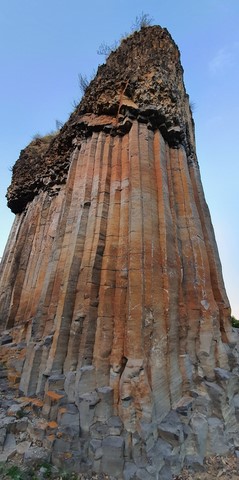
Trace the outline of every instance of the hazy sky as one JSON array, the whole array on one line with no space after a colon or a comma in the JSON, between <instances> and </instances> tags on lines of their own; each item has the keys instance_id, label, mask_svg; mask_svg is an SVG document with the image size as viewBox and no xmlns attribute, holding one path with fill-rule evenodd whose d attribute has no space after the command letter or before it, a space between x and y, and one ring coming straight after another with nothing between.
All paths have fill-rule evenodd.
<instances>
[{"instance_id":1,"label":"hazy sky","mask_svg":"<svg viewBox=\"0 0 239 480\"><path fill-rule=\"evenodd\" d=\"M131 29L135 19L143 11L153 18L155 24L167 27L180 49L186 88L194 105L194 116L196 128L197 151L206 198L210 209L219 248L227 291L234 315L239 318L239 241L239 188L239 174L237 142L239 138L239 0L135 0L102 1L60 0L0 0L0 145L1 165L0 188L0 218L1 222L0 257L6 243L13 216L6 206L5 194L11 179L10 169L18 157L21 149L25 147L36 133L44 134L55 129L56 119L65 122L73 108L73 104L81 95L78 84L78 73L90 77L104 59L96 53L102 41L110 45Z\"/></svg>"}]
</instances>

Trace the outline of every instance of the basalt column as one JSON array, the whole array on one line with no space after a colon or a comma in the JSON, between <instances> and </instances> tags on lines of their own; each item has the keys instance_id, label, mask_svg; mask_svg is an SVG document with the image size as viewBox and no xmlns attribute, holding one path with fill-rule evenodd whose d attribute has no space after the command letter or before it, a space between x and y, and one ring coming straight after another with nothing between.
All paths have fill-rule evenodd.
<instances>
[{"instance_id":1,"label":"basalt column","mask_svg":"<svg viewBox=\"0 0 239 480\"><path fill-rule=\"evenodd\" d=\"M236 357L230 322L230 309L223 282L220 262L209 212L204 197L195 150L194 129L188 97L185 91L179 51L165 28L147 27L128 37L99 69L78 107L57 135L33 141L21 154L13 169L13 179L8 191L8 204L16 216L1 265L0 319L3 338L8 338L4 352L13 349L20 363L14 364L20 392L30 396L38 395L44 398L43 417L56 420L63 431L62 417L52 399L61 401L78 426L72 433L72 438L86 445L79 457L91 469L121 476L130 479L129 470L141 477L138 471L146 468L153 479L163 467L176 472L186 458L197 454L199 463L206 453L212 453L216 427L226 435L222 442L225 452L229 443L226 425L229 420L231 430L235 427ZM52 457L56 464L63 453L55 438ZM223 388L231 383L229 405ZM165 457L178 455L176 466ZM68 451L78 450L68 441ZM185 421L189 426L185 434Z\"/></svg>"}]
</instances>

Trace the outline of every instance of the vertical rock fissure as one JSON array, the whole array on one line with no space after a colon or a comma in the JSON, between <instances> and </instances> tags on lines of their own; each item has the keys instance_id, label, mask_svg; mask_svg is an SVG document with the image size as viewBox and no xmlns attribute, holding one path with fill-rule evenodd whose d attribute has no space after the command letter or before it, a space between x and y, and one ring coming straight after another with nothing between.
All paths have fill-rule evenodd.
<instances>
[{"instance_id":1,"label":"vertical rock fissure","mask_svg":"<svg viewBox=\"0 0 239 480\"><path fill-rule=\"evenodd\" d=\"M154 300L158 304L159 312L159 326L155 325L155 338L152 353L152 381L154 396L155 413L158 419L162 419L169 410L171 405L169 381L167 357L168 359L168 327L167 308L168 290L167 286L166 249L166 225L167 197L168 193L167 188L168 182L167 178L166 159L165 145L163 140L159 131L156 131L154 137L154 148L155 170L157 185L157 206L158 228L159 252L159 263L160 267L156 270L159 283L157 289L159 297Z\"/></svg>"},{"instance_id":2,"label":"vertical rock fissure","mask_svg":"<svg viewBox=\"0 0 239 480\"><path fill-rule=\"evenodd\" d=\"M114 405L117 406L120 401L120 391L119 382L124 369L126 360L124 348L126 333L126 314L128 275L128 243L129 219L129 138L127 134L123 137L118 139L120 156L119 160L120 176L120 192L119 233L117 255L115 284L114 303L113 316L114 320L112 348L110 358L110 384L114 391Z\"/></svg>"},{"instance_id":3,"label":"vertical rock fissure","mask_svg":"<svg viewBox=\"0 0 239 480\"><path fill-rule=\"evenodd\" d=\"M77 295L77 290L82 262L82 257L86 239L86 232L89 215L89 211L91 202L90 195L93 178L92 173L91 156L89 152L91 148L95 149L95 141L93 138L87 141L87 147L83 154L82 163L79 160L78 174L75 180L74 192L75 200L73 207L73 213L74 215L72 224L74 230L74 223L76 226L74 244L71 240L71 247L74 254L72 261L73 271L73 285L70 285L71 302L71 306L69 322L70 324L68 329L69 333L69 341L67 347L67 352L66 357L64 360L64 371L74 370L77 366L77 362L78 344L82 330L84 319L83 315L76 317L75 310L75 299Z\"/></svg>"},{"instance_id":4,"label":"vertical rock fissure","mask_svg":"<svg viewBox=\"0 0 239 480\"><path fill-rule=\"evenodd\" d=\"M83 327L80 342L80 346L78 362L78 367L92 364L98 313L99 291L100 287L101 275L102 258L105 246L107 220L109 203L108 196L108 191L111 173L111 137L100 133L98 137L97 145L94 162L93 180L91 194L91 203L89 212L85 243L82 261L82 268L79 278L79 296L75 310L77 308L79 316L83 318Z\"/></svg>"},{"instance_id":5,"label":"vertical rock fissure","mask_svg":"<svg viewBox=\"0 0 239 480\"><path fill-rule=\"evenodd\" d=\"M26 394L32 394L43 390L46 378L51 372L54 355L51 351L55 352L55 347L58 341L58 332L56 332L52 346L50 342L50 351L44 347L44 344L40 343L35 344L36 340L40 341L39 333L44 331L46 318L39 309L40 304L39 304L36 316L33 320L31 328L30 340L20 384L20 389ZM66 225L66 221L64 221L64 217L63 210L65 214L69 212L72 195L72 182L75 176L75 172L77 159L75 154L72 159L72 164L69 173L69 188L65 197L61 210L60 219L59 223L64 232L58 237L61 248L64 240ZM58 266L58 279L62 282L64 277L62 272L64 267L62 266L61 257L59 257ZM58 285L58 289L56 289L57 298L58 300L61 290ZM51 304L51 308L57 304L56 300ZM62 367L58 366L59 374L62 370ZM54 280L53 295L56 280L55 276ZM54 309L54 314L55 316L58 310ZM46 289L49 286L47 281Z\"/></svg>"},{"instance_id":6,"label":"vertical rock fissure","mask_svg":"<svg viewBox=\"0 0 239 480\"><path fill-rule=\"evenodd\" d=\"M79 227L77 243L78 247L78 254L80 259L81 265L84 265L86 252L85 251L88 239L87 232L90 220L89 218L92 199L92 191L95 155L98 141L98 133L93 133L92 137L88 138L85 152L84 153L86 165L85 170L81 174L81 182L77 187L81 192L81 203L80 207L81 215L81 224ZM84 276L84 280L82 283L82 275L86 275L86 270L82 267L79 272L76 288L76 293L72 318L70 337L67 356L65 361L64 370L68 368L73 370L77 368L79 357L79 345L83 351L83 344L84 338L83 331L88 310L84 306L84 300L89 295L86 276ZM89 245L88 248L87 255L89 255Z\"/></svg>"},{"instance_id":7,"label":"vertical rock fissure","mask_svg":"<svg viewBox=\"0 0 239 480\"><path fill-rule=\"evenodd\" d=\"M16 320L17 314L19 307L21 308L21 300L23 293L24 295L23 289L25 278L26 271L28 267L28 262L30 257L31 251L31 246L34 233L36 226L35 220L38 208L36 207L34 218L29 223L29 215L31 215L31 208L28 208L27 212L21 215L22 219L22 223L18 235L18 242L19 248L16 255L17 260L16 263L16 274L14 279L14 283L12 287L11 304L9 305L8 320L6 324L6 328L11 328L16 324Z\"/></svg>"},{"instance_id":8,"label":"vertical rock fissure","mask_svg":"<svg viewBox=\"0 0 239 480\"><path fill-rule=\"evenodd\" d=\"M120 141L116 136L111 142L110 158L111 170L110 180L108 194L108 209L104 251L102 259L100 283L99 296L99 302L97 323L96 336L94 350L94 363L97 373L97 385L100 387L109 383L110 363L110 358L113 340L114 310L115 283L116 281L116 265L118 252L119 230L119 223L115 220L119 217L121 192L120 179L121 170L120 163Z\"/></svg>"},{"instance_id":9,"label":"vertical rock fissure","mask_svg":"<svg viewBox=\"0 0 239 480\"><path fill-rule=\"evenodd\" d=\"M64 280L64 271L65 263L63 254L66 250L66 246L64 245L64 241L67 229L67 220L71 205L73 190L73 184L79 153L77 148L72 155L70 168L68 174L67 189L64 189L60 197L53 198L54 209L52 213L52 221L50 225L50 233L51 231L51 225L53 229L53 239L50 258L46 270L44 281L35 322L37 326L37 337L39 340L43 336L52 335L55 331L57 320L57 310ZM83 144L80 155L82 155L84 150L84 146Z\"/></svg>"},{"instance_id":10,"label":"vertical rock fissure","mask_svg":"<svg viewBox=\"0 0 239 480\"><path fill-rule=\"evenodd\" d=\"M168 323L167 333L168 343L167 360L169 384L170 391L171 405L174 405L181 395L181 386L182 382L178 359L179 357L179 342L175 341L179 333L179 283L180 275L178 270L177 251L177 244L175 236L175 214L173 206L174 199L173 180L172 165L174 162L174 149L169 150L166 144L165 157L167 173L167 206L166 210L167 214L166 227L166 263L167 285L166 289L168 292L166 297L165 295Z\"/></svg>"}]
</instances>

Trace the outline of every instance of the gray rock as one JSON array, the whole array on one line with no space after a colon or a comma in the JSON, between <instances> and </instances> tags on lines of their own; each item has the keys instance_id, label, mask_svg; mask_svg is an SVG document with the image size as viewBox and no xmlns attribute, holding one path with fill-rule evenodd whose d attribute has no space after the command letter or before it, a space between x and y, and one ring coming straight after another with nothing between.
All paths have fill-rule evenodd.
<instances>
[{"instance_id":1,"label":"gray rock","mask_svg":"<svg viewBox=\"0 0 239 480\"><path fill-rule=\"evenodd\" d=\"M11 433L8 433L6 436L6 438L4 444L4 451L11 450L16 450L16 442L15 435Z\"/></svg>"},{"instance_id":2,"label":"gray rock","mask_svg":"<svg viewBox=\"0 0 239 480\"><path fill-rule=\"evenodd\" d=\"M165 464L165 459L167 459L172 453L172 445L160 438L155 442L155 443L153 447L147 452L147 463L154 466L155 467L157 472L160 471Z\"/></svg>"},{"instance_id":3,"label":"gray rock","mask_svg":"<svg viewBox=\"0 0 239 480\"><path fill-rule=\"evenodd\" d=\"M53 391L58 390L63 390L65 381L65 376L64 374L60 374L58 375L52 375L48 378L46 382L45 389L46 393L49 390Z\"/></svg>"},{"instance_id":4,"label":"gray rock","mask_svg":"<svg viewBox=\"0 0 239 480\"><path fill-rule=\"evenodd\" d=\"M124 440L122 437L114 436L109 436L104 438L102 444L103 451L102 464L102 470L109 475L113 475L117 477L122 477L123 472L124 460Z\"/></svg>"},{"instance_id":5,"label":"gray rock","mask_svg":"<svg viewBox=\"0 0 239 480\"><path fill-rule=\"evenodd\" d=\"M218 368L214 369L217 382L218 382L227 393L228 397L232 397L233 396L237 393L239 393L239 376L238 372L230 372L221 368Z\"/></svg>"},{"instance_id":6,"label":"gray rock","mask_svg":"<svg viewBox=\"0 0 239 480\"><path fill-rule=\"evenodd\" d=\"M11 358L8 363L8 369L10 370L14 370L18 373L21 374L25 359L24 358L22 359L18 357L20 356L16 356L16 357Z\"/></svg>"},{"instance_id":7,"label":"gray rock","mask_svg":"<svg viewBox=\"0 0 239 480\"><path fill-rule=\"evenodd\" d=\"M111 416L113 417L110 417L107 423L107 424L109 428L109 435L121 435L122 429L123 429L123 425L121 420L120 417L116 416Z\"/></svg>"},{"instance_id":8,"label":"gray rock","mask_svg":"<svg viewBox=\"0 0 239 480\"><path fill-rule=\"evenodd\" d=\"M173 478L171 469L166 465L164 466L163 466L159 473L159 477L157 477L161 480L171 480Z\"/></svg>"},{"instance_id":9,"label":"gray rock","mask_svg":"<svg viewBox=\"0 0 239 480\"><path fill-rule=\"evenodd\" d=\"M139 468L138 470L137 468L136 476L137 480L153 480L155 479L155 475L151 475L147 470L143 468Z\"/></svg>"},{"instance_id":10,"label":"gray rock","mask_svg":"<svg viewBox=\"0 0 239 480\"><path fill-rule=\"evenodd\" d=\"M80 417L79 412L77 408L74 404L69 404L65 407L63 412L59 411L57 420L60 426L67 426L72 428L76 434L79 434L80 430L80 424L79 419Z\"/></svg>"},{"instance_id":11,"label":"gray rock","mask_svg":"<svg viewBox=\"0 0 239 480\"><path fill-rule=\"evenodd\" d=\"M182 424L176 412L173 411L172 410L158 426L158 432L161 438L175 446L182 443L184 439L183 425Z\"/></svg>"},{"instance_id":12,"label":"gray rock","mask_svg":"<svg viewBox=\"0 0 239 480\"><path fill-rule=\"evenodd\" d=\"M11 335L7 334L6 334L2 336L0 340L0 344L2 345L6 345L12 343L13 338L12 337Z\"/></svg>"},{"instance_id":13,"label":"gray rock","mask_svg":"<svg viewBox=\"0 0 239 480\"><path fill-rule=\"evenodd\" d=\"M146 444L145 448L146 452L147 452L151 450L151 447L152 449L154 445L156 440L155 439L154 435L152 433L147 439L145 442L145 446Z\"/></svg>"},{"instance_id":14,"label":"gray rock","mask_svg":"<svg viewBox=\"0 0 239 480\"><path fill-rule=\"evenodd\" d=\"M76 376L76 372L68 372L66 375L64 386L64 389L68 397L68 401L72 404L75 400L76 395L75 388Z\"/></svg>"},{"instance_id":15,"label":"gray rock","mask_svg":"<svg viewBox=\"0 0 239 480\"><path fill-rule=\"evenodd\" d=\"M96 386L95 375L95 367L93 366L84 366L79 369L76 374L75 385L75 387L77 395L81 395L92 391L95 390Z\"/></svg>"},{"instance_id":16,"label":"gray rock","mask_svg":"<svg viewBox=\"0 0 239 480\"><path fill-rule=\"evenodd\" d=\"M59 390L53 391L55 392L50 391L46 392L44 399L42 410L42 416L46 419L50 421L56 421L57 419L58 411L61 406L65 406L67 402L67 399L64 391Z\"/></svg>"},{"instance_id":17,"label":"gray rock","mask_svg":"<svg viewBox=\"0 0 239 480\"><path fill-rule=\"evenodd\" d=\"M43 345L47 347L49 347L52 343L53 339L53 335L48 335L50 336L46 336L44 339L44 341Z\"/></svg>"},{"instance_id":18,"label":"gray rock","mask_svg":"<svg viewBox=\"0 0 239 480\"><path fill-rule=\"evenodd\" d=\"M235 410L233 405L233 401L228 401L228 395L226 390L217 384L213 382L204 382L208 390L209 395L212 401L212 414L216 417L220 418L228 425L235 421Z\"/></svg>"},{"instance_id":19,"label":"gray rock","mask_svg":"<svg viewBox=\"0 0 239 480\"><path fill-rule=\"evenodd\" d=\"M0 462L5 462L13 456L16 452L16 442L15 435L11 433L7 433L4 444L2 453L0 455Z\"/></svg>"},{"instance_id":20,"label":"gray rock","mask_svg":"<svg viewBox=\"0 0 239 480\"><path fill-rule=\"evenodd\" d=\"M180 450L180 448L176 448L170 455L164 457L165 459L165 467L168 467L173 475L179 475L181 470L183 466L184 456ZM160 474L161 476L161 471Z\"/></svg>"},{"instance_id":21,"label":"gray rock","mask_svg":"<svg viewBox=\"0 0 239 480\"><path fill-rule=\"evenodd\" d=\"M15 422L15 429L16 433L25 432L27 429L29 421L28 417L23 417L19 419Z\"/></svg>"},{"instance_id":22,"label":"gray rock","mask_svg":"<svg viewBox=\"0 0 239 480\"><path fill-rule=\"evenodd\" d=\"M224 430L224 425L222 421L218 418L214 417L212 417L208 419L208 425L209 429L208 433L207 454L211 455L215 454L222 455L228 452L228 447Z\"/></svg>"},{"instance_id":23,"label":"gray rock","mask_svg":"<svg viewBox=\"0 0 239 480\"><path fill-rule=\"evenodd\" d=\"M4 417L0 422L0 428L6 428L7 433L15 433L16 429L16 418L14 417Z\"/></svg>"},{"instance_id":24,"label":"gray rock","mask_svg":"<svg viewBox=\"0 0 239 480\"><path fill-rule=\"evenodd\" d=\"M235 410L235 414L237 422L239 422L239 394L238 394L234 396L233 401L234 406Z\"/></svg>"},{"instance_id":25,"label":"gray rock","mask_svg":"<svg viewBox=\"0 0 239 480\"><path fill-rule=\"evenodd\" d=\"M224 369L220 368L215 368L214 370L216 377L217 380L222 382L229 381L232 376L232 374L228 371Z\"/></svg>"},{"instance_id":26,"label":"gray rock","mask_svg":"<svg viewBox=\"0 0 239 480\"><path fill-rule=\"evenodd\" d=\"M58 452L61 453L67 452L70 450L71 440L71 439L60 437L62 438L56 438L54 443L53 450Z\"/></svg>"},{"instance_id":27,"label":"gray rock","mask_svg":"<svg viewBox=\"0 0 239 480\"><path fill-rule=\"evenodd\" d=\"M89 446L91 451L94 453L96 452L96 450L102 446L102 441L97 439L92 439L90 442Z\"/></svg>"},{"instance_id":28,"label":"gray rock","mask_svg":"<svg viewBox=\"0 0 239 480\"><path fill-rule=\"evenodd\" d=\"M126 480L133 480L135 478L135 474L137 470L137 468L135 464L131 462L126 462L124 466L123 475L123 479Z\"/></svg>"},{"instance_id":29,"label":"gray rock","mask_svg":"<svg viewBox=\"0 0 239 480\"><path fill-rule=\"evenodd\" d=\"M6 428L2 427L1 429L0 427L0 448L1 450L1 446L2 448L4 444L6 438L7 432Z\"/></svg>"},{"instance_id":30,"label":"gray rock","mask_svg":"<svg viewBox=\"0 0 239 480\"><path fill-rule=\"evenodd\" d=\"M38 421L29 422L27 429L27 431L29 434L31 439L35 441L41 442L43 439L46 433L47 423L45 420L36 420Z\"/></svg>"},{"instance_id":31,"label":"gray rock","mask_svg":"<svg viewBox=\"0 0 239 480\"><path fill-rule=\"evenodd\" d=\"M212 402L218 402L219 400L220 399L225 397L225 393L222 387L217 384L218 383L210 382L205 382L210 398L214 401Z\"/></svg>"},{"instance_id":32,"label":"gray rock","mask_svg":"<svg viewBox=\"0 0 239 480\"><path fill-rule=\"evenodd\" d=\"M96 407L95 412L96 417L98 421L106 422L113 414L113 388L106 386L104 387L98 388L97 391L99 398L99 402Z\"/></svg>"},{"instance_id":33,"label":"gray rock","mask_svg":"<svg viewBox=\"0 0 239 480\"><path fill-rule=\"evenodd\" d=\"M132 434L132 458L134 462L138 468L144 468L147 463L147 457L146 446L137 432L136 432Z\"/></svg>"},{"instance_id":34,"label":"gray rock","mask_svg":"<svg viewBox=\"0 0 239 480\"><path fill-rule=\"evenodd\" d=\"M93 460L92 466L92 470L96 473L100 473L101 471L101 459L97 459L99 460Z\"/></svg>"},{"instance_id":35,"label":"gray rock","mask_svg":"<svg viewBox=\"0 0 239 480\"><path fill-rule=\"evenodd\" d=\"M204 471L203 459L198 455L187 455L185 458L185 464L187 467L187 468L191 469L195 472L199 472Z\"/></svg>"},{"instance_id":36,"label":"gray rock","mask_svg":"<svg viewBox=\"0 0 239 480\"><path fill-rule=\"evenodd\" d=\"M157 436L157 426L152 422L140 421L139 424L138 433L139 431L140 436L143 440L147 441L148 438L153 435L156 440Z\"/></svg>"},{"instance_id":37,"label":"gray rock","mask_svg":"<svg viewBox=\"0 0 239 480\"><path fill-rule=\"evenodd\" d=\"M104 424L100 422L95 422L90 428L90 434L92 438L97 439L102 439L108 435L109 435L109 428L107 424Z\"/></svg>"},{"instance_id":38,"label":"gray rock","mask_svg":"<svg viewBox=\"0 0 239 480\"><path fill-rule=\"evenodd\" d=\"M79 431L75 431L77 430L73 427L75 426L68 425L66 426L59 426L58 429L57 433L57 437L62 439L70 445L71 443L72 447L72 449L74 444L78 445L79 443ZM75 447L78 448L78 447L79 446Z\"/></svg>"},{"instance_id":39,"label":"gray rock","mask_svg":"<svg viewBox=\"0 0 239 480\"><path fill-rule=\"evenodd\" d=\"M176 404L175 408L176 412L181 415L186 416L190 415L192 411L192 408L194 400L193 398L188 396L185 396L180 399L180 401Z\"/></svg>"},{"instance_id":40,"label":"gray rock","mask_svg":"<svg viewBox=\"0 0 239 480\"><path fill-rule=\"evenodd\" d=\"M93 392L83 394L79 397L79 401L78 406L80 414L80 426L83 433L85 433L89 432L91 426L96 422L95 415L95 407L100 400L98 395L95 391Z\"/></svg>"},{"instance_id":41,"label":"gray rock","mask_svg":"<svg viewBox=\"0 0 239 480\"><path fill-rule=\"evenodd\" d=\"M31 442L29 441L24 441L22 442L18 444L17 443L16 450L19 455L24 455L29 448L30 448L31 444Z\"/></svg>"},{"instance_id":42,"label":"gray rock","mask_svg":"<svg viewBox=\"0 0 239 480\"><path fill-rule=\"evenodd\" d=\"M24 463L25 463L29 466L37 466L42 463L45 462L49 462L50 458L51 452L48 451L40 447L32 446L25 452L24 457Z\"/></svg>"},{"instance_id":43,"label":"gray rock","mask_svg":"<svg viewBox=\"0 0 239 480\"><path fill-rule=\"evenodd\" d=\"M102 446L102 442L101 440L93 439L92 441L91 439L89 446L89 450L92 454L94 461L100 460L102 458L103 452Z\"/></svg>"},{"instance_id":44,"label":"gray rock","mask_svg":"<svg viewBox=\"0 0 239 480\"><path fill-rule=\"evenodd\" d=\"M82 453L73 451L67 452L69 455L66 456L65 451L64 453L56 451L53 451L51 459L51 463L55 466L61 469L63 469L68 473L74 472L79 473L79 471L85 472L89 470L92 466L92 462L88 461L89 462L82 462L81 454Z\"/></svg>"},{"instance_id":45,"label":"gray rock","mask_svg":"<svg viewBox=\"0 0 239 480\"><path fill-rule=\"evenodd\" d=\"M123 436L125 444L124 449L124 453L125 461L130 462L132 462L132 435L131 433L126 431L127 430L123 430L122 436Z\"/></svg>"},{"instance_id":46,"label":"gray rock","mask_svg":"<svg viewBox=\"0 0 239 480\"><path fill-rule=\"evenodd\" d=\"M145 467L147 471L150 475L157 476L157 469L155 465L148 465L150 464L146 465L146 467Z\"/></svg>"},{"instance_id":47,"label":"gray rock","mask_svg":"<svg viewBox=\"0 0 239 480\"><path fill-rule=\"evenodd\" d=\"M194 411L195 411L202 414L207 416L207 417L212 415L212 402L207 392L207 391L195 389L191 391L192 395L195 396L194 405Z\"/></svg>"},{"instance_id":48,"label":"gray rock","mask_svg":"<svg viewBox=\"0 0 239 480\"><path fill-rule=\"evenodd\" d=\"M207 442L208 428L208 423L206 417L200 413L194 413L191 418L190 422L190 426L192 430L193 436L191 440L195 447L195 453L197 453L203 459L206 453Z\"/></svg>"},{"instance_id":49,"label":"gray rock","mask_svg":"<svg viewBox=\"0 0 239 480\"><path fill-rule=\"evenodd\" d=\"M21 413L23 409L21 405L17 404L14 404L10 406L7 412L7 415L12 416L18 417Z\"/></svg>"},{"instance_id":50,"label":"gray rock","mask_svg":"<svg viewBox=\"0 0 239 480\"><path fill-rule=\"evenodd\" d=\"M94 456L94 461L100 460L102 458L103 454L103 448L101 447L97 449Z\"/></svg>"}]
</instances>

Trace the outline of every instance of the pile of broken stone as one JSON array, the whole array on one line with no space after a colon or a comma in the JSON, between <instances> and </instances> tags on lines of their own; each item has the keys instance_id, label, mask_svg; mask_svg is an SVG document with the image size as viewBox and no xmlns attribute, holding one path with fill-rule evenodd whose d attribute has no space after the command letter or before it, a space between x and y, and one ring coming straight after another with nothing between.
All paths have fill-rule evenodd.
<instances>
[{"instance_id":1,"label":"pile of broken stone","mask_svg":"<svg viewBox=\"0 0 239 480\"><path fill-rule=\"evenodd\" d=\"M158 426L159 439L151 445L152 435L146 439L147 463L139 449L137 454L137 441L134 447L134 463L126 460L122 476L116 468L114 477L114 465L108 475L103 473L93 474L89 464L97 465L102 458L103 449L112 450L112 454L122 451L122 426L119 417L111 417L108 422L106 436L96 428L98 436L90 441L91 453L91 458L84 471L80 451L78 461L83 471L78 478L123 478L127 480L138 478L150 479L155 478L155 467L160 473L160 479L186 479L194 478L189 472L203 471L205 467L205 454L216 455L225 455L231 453L236 458L239 453L239 434L235 423L232 419L239 421L239 389L238 374L215 368L216 382L205 381L191 392L190 396L184 396L174 408ZM38 468L46 462L52 462L58 467L58 453L65 455L65 461L70 470L74 470L78 458L70 459L71 453L66 453L68 441L65 437L66 428L71 439L78 435L79 412L77 406L73 404L61 404L62 397L58 389L48 391L49 402L35 397L22 397L18 396L17 384L11 386L8 381L9 371L1 364L0 373L0 388L1 392L0 403L0 462L9 462ZM59 386L63 378L55 378L55 387ZM183 464L188 468L180 474ZM231 463L235 472L235 459ZM118 462L123 460L119 454ZM84 422L89 420L86 414ZM103 434L103 442L99 437ZM113 463L117 464L116 457ZM204 476L199 478L210 478Z\"/></svg>"}]
</instances>

